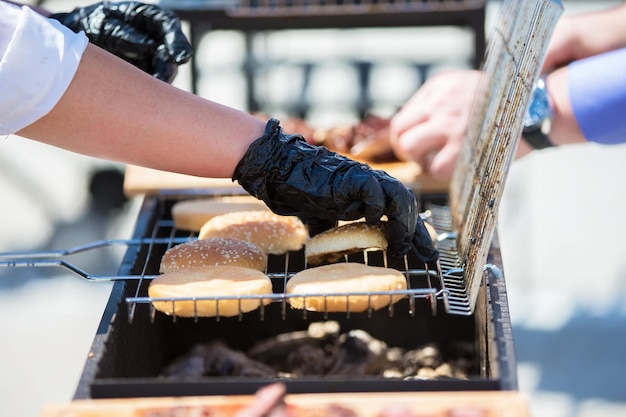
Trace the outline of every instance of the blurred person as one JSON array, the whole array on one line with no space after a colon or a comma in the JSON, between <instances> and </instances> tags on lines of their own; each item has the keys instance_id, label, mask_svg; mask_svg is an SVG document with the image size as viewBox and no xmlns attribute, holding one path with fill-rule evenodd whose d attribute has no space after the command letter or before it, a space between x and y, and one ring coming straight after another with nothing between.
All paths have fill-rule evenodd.
<instances>
[{"instance_id":1,"label":"blurred person","mask_svg":"<svg viewBox=\"0 0 626 417\"><path fill-rule=\"evenodd\" d=\"M533 93L516 154L517 159L537 149L569 144L592 142L609 145L626 142L626 27L626 3L608 9L563 17L557 24L547 49L541 77ZM391 119L391 144L397 157L402 160L413 160L434 177L443 180L450 179L464 139L473 100L479 89L483 73L477 70L454 70L440 73L427 80Z\"/></svg>"},{"instance_id":2,"label":"blurred person","mask_svg":"<svg viewBox=\"0 0 626 417\"><path fill-rule=\"evenodd\" d=\"M0 114L0 135L16 134L77 153L108 160L202 177L227 177L237 181L249 193L262 200L277 214L299 216L314 233L330 227L338 220L352 220L364 217L368 223L377 223L383 215L387 216L387 234L390 255L399 257L412 249L423 262L433 262L438 255L419 216L416 198L401 182L383 172L305 142L300 135L285 135L277 120L271 119L266 123L256 117L202 98L163 82L88 41L88 35L82 30L72 31L55 19L46 18L27 7L21 7L0 1ZM77 12L80 17L94 9L85 8ZM107 45L118 45L114 39Z\"/></svg>"}]
</instances>

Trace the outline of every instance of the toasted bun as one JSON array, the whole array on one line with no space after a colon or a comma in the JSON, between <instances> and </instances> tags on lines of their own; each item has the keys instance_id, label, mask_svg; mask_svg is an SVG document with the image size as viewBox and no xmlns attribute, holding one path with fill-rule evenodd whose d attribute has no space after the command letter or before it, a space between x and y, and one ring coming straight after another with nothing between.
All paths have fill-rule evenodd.
<instances>
[{"instance_id":1,"label":"toasted bun","mask_svg":"<svg viewBox=\"0 0 626 417\"><path fill-rule=\"evenodd\" d=\"M154 298L214 297L233 297L272 294L271 280L262 272L244 267L219 265L165 273L153 279L150 284L148 290L149 297ZM272 299L250 298L232 299L228 298L217 300L194 300L153 301L154 308L166 314L184 317L209 317L218 316L228 317L255 310L262 304L269 304Z\"/></svg>"},{"instance_id":2,"label":"toasted bun","mask_svg":"<svg viewBox=\"0 0 626 417\"><path fill-rule=\"evenodd\" d=\"M160 273L170 272L183 269L202 267L214 265L234 265L258 270L264 272L267 265L267 255L258 247L254 244L237 239L225 238L212 238L210 239L192 241L180 244L171 248L166 251L161 260L160 269Z\"/></svg>"},{"instance_id":3,"label":"toasted bun","mask_svg":"<svg viewBox=\"0 0 626 417\"><path fill-rule=\"evenodd\" d=\"M345 255L366 250L382 250L386 249L388 244L384 231L384 222L378 225L369 225L364 222L354 222L335 227L327 230L311 238L306 242L305 251L306 260L309 265L318 265L324 262L336 262Z\"/></svg>"},{"instance_id":4,"label":"toasted bun","mask_svg":"<svg viewBox=\"0 0 626 417\"><path fill-rule=\"evenodd\" d=\"M265 203L251 196L228 196L214 198L182 200L177 202L172 206L171 213L176 228L182 230L199 231L204 224L210 219L223 214L237 211L260 210L269 210Z\"/></svg>"},{"instance_id":5,"label":"toasted bun","mask_svg":"<svg viewBox=\"0 0 626 417\"><path fill-rule=\"evenodd\" d=\"M245 211L229 213L212 218L203 225L199 234L199 239L206 239L216 237L230 237L250 242L261 248L266 254L283 254L289 251L295 251L301 249L308 236L308 230L296 216L281 216L269 211L256 211Z\"/></svg>"},{"instance_id":6,"label":"toasted bun","mask_svg":"<svg viewBox=\"0 0 626 417\"><path fill-rule=\"evenodd\" d=\"M298 297L289 297L288 301L293 308L315 311L340 312L362 312L370 309L377 310L396 302L405 296L403 294L387 295L365 295L349 296L345 294L401 290L406 290L407 286L406 278L400 271L390 268L369 266L364 264L347 262L309 268L297 273L286 283L286 294L321 294L320 296Z\"/></svg>"}]
</instances>

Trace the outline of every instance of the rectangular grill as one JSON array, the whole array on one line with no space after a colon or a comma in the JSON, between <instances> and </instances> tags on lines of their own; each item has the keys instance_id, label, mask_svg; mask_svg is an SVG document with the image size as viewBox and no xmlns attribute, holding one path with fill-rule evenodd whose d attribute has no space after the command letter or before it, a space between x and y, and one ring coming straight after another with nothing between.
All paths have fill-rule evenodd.
<instances>
[{"instance_id":1,"label":"rectangular grill","mask_svg":"<svg viewBox=\"0 0 626 417\"><path fill-rule=\"evenodd\" d=\"M303 268L302 254L290 254L288 259L271 257L268 271L274 282L273 302L255 314L249 313L236 318L182 319L167 317L152 310L146 294L147 280L121 281L116 284L78 388L75 398L220 394L248 394L275 379L259 377L218 377L200 376L173 381L159 376L164 367L199 343L223 339L232 348L245 351L259 341L307 328L312 321L336 321L344 331L356 329L365 331L391 346L410 350L426 344L442 345L444 350L457 343L472 345L471 367L466 378L407 379L349 375L335 376L307 376L284 379L290 392L374 392L444 390L508 390L517 388L516 367L506 293L495 227L496 212L515 144L520 132L522 115L536 79L549 34L562 8L556 1L507 2L484 66L488 87L477 97L466 142L448 196L419 195L422 206L429 209L439 233L448 238L440 241L442 256L436 271L430 271L409 256L402 265L388 265L404 271L411 286L404 299L386 311L369 311L363 314L307 313L286 308L285 282L292 272ZM138 220L135 238L180 237L170 222L169 212L175 196L146 197ZM155 274L165 247L148 244L129 251L121 274ZM390 262L386 257L375 259L368 255L366 262ZM261 19L250 19L257 24L268 21ZM291 18L277 21L295 23Z\"/></svg>"},{"instance_id":2,"label":"rectangular grill","mask_svg":"<svg viewBox=\"0 0 626 417\"><path fill-rule=\"evenodd\" d=\"M305 330L312 322L337 321L343 331L357 329L366 331L391 347L411 349L428 344L440 346L443 352L460 343L472 347L471 372L467 379L446 378L409 380L366 376L310 376L284 380L290 392L380 392L391 391L516 389L515 363L508 311L492 307L507 306L504 280L496 267L486 274L478 296L478 313L470 314L462 273L458 275L458 265L453 250L443 250L440 271L430 271L411 257L401 260L389 259L387 265L405 271L411 285L402 300L387 309L362 313L330 313L293 310L286 303L286 296L283 292L286 278L304 267L303 251L289 253L288 257L271 255L268 264L268 274L274 282L273 302L259 310L229 318L180 318L167 316L153 309L146 293L150 278L157 274L160 258L169 246L196 236L174 229L170 214L171 207L177 200L194 197L165 195L146 198L140 211L133 241L143 243L130 246L119 274L145 278L137 280L121 280L115 284L76 393L76 398L105 398L149 396L247 394L270 382L273 378L229 377L202 377L180 380L169 380L158 376L165 366L197 344L222 339L232 348L244 351L260 341L285 333ZM449 224L449 220L438 216L447 211L437 196L424 197L423 206L430 207L437 224ZM368 254L367 263L385 265L384 253ZM499 249L494 245L492 252L494 266L499 264ZM366 262L363 254L351 255L351 261Z\"/></svg>"}]
</instances>

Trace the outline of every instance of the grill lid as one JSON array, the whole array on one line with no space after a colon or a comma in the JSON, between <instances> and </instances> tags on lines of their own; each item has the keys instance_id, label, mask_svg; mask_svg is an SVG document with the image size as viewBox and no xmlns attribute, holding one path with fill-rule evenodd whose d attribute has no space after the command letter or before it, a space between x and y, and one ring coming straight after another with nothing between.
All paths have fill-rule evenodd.
<instances>
[{"instance_id":1,"label":"grill lid","mask_svg":"<svg viewBox=\"0 0 626 417\"><path fill-rule=\"evenodd\" d=\"M538 79L546 48L554 27L564 8L559 0L512 0L503 3L497 24L487 49L486 57L482 67L482 83L475 98L465 141L451 182L449 198L454 228L458 233L458 248L470 300L470 311L474 310L479 286L483 276L489 250L496 226L497 214L509 168L522 130L524 113L529 101L533 87Z\"/></svg>"}]
</instances>

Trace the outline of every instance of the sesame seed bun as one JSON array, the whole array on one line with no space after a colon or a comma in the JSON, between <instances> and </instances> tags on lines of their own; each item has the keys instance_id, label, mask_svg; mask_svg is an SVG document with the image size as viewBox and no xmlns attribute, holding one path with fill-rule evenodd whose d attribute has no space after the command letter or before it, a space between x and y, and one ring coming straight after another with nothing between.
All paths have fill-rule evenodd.
<instances>
[{"instance_id":1,"label":"sesame seed bun","mask_svg":"<svg viewBox=\"0 0 626 417\"><path fill-rule=\"evenodd\" d=\"M308 231L300 219L294 216L281 216L269 211L243 211L229 213L214 217L203 225L199 233L199 239L205 239L217 237L226 237L238 239L253 243L268 254L283 254L289 251L296 251L302 248L308 236Z\"/></svg>"},{"instance_id":2,"label":"sesame seed bun","mask_svg":"<svg viewBox=\"0 0 626 417\"><path fill-rule=\"evenodd\" d=\"M172 206L171 213L174 224L177 229L193 231L198 232L204 224L213 217L232 212L238 211L261 210L270 211L264 202L251 196L226 196L220 197L181 200L177 202Z\"/></svg>"},{"instance_id":3,"label":"sesame seed bun","mask_svg":"<svg viewBox=\"0 0 626 417\"><path fill-rule=\"evenodd\" d=\"M265 271L267 264L267 255L258 247L252 243L237 239L227 238L212 238L204 240L196 240L180 244L171 248L166 251L161 260L160 271L162 273L185 269L203 267L215 265L234 265L253 269L261 271Z\"/></svg>"}]
</instances>

